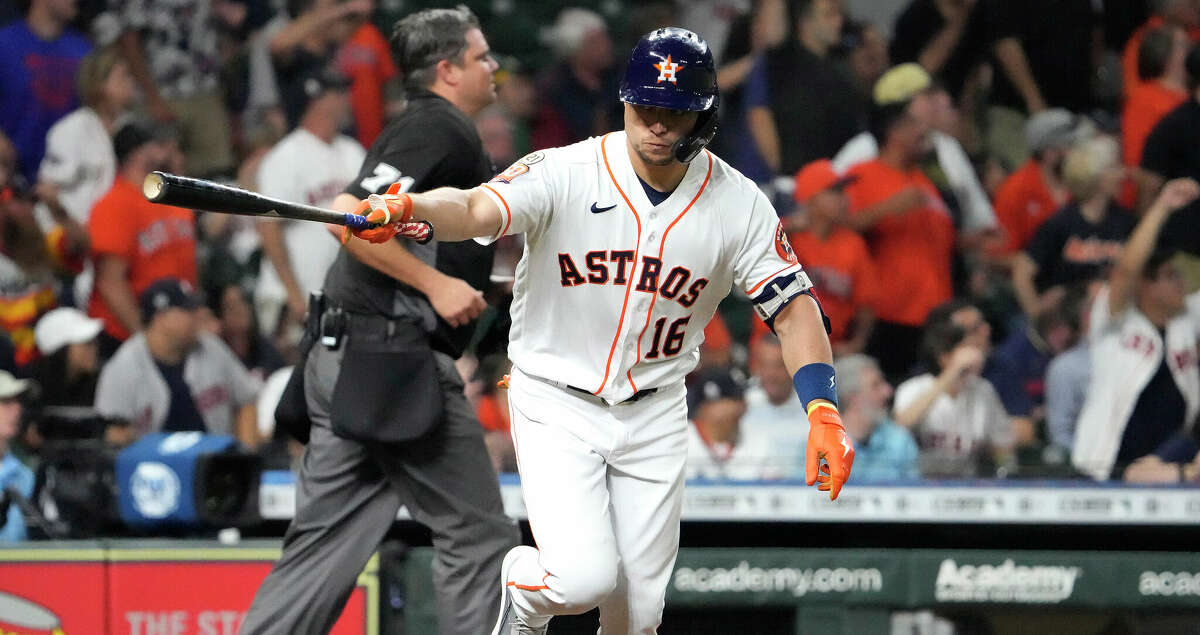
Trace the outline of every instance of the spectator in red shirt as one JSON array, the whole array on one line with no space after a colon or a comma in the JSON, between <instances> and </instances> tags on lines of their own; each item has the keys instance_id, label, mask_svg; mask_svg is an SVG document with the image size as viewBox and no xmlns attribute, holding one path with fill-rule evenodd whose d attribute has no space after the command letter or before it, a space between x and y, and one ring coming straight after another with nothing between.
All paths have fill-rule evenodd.
<instances>
[{"instance_id":1,"label":"spectator in red shirt","mask_svg":"<svg viewBox=\"0 0 1200 635\"><path fill-rule=\"evenodd\" d=\"M1086 119L1063 109L1052 109L1037 114L1027 122L1025 130L1026 139L1033 156L1002 183L996 194L994 206L998 220L1007 234L1006 254L1022 250L1041 224L1068 202L1069 192L1062 179L1062 165L1067 152L1077 141L1093 134L1094 126Z\"/></svg>"},{"instance_id":2,"label":"spectator in red shirt","mask_svg":"<svg viewBox=\"0 0 1200 635\"><path fill-rule=\"evenodd\" d=\"M1122 74L1124 90L1128 96L1131 90L1141 82L1138 70L1141 44L1147 33L1165 25L1173 25L1184 29L1191 42L1200 41L1200 8L1194 0L1156 0L1152 3L1153 15L1131 35L1126 43L1122 56Z\"/></svg>"},{"instance_id":3,"label":"spectator in red shirt","mask_svg":"<svg viewBox=\"0 0 1200 635\"><path fill-rule=\"evenodd\" d=\"M886 292L878 295L874 304L877 320L866 350L878 360L888 378L902 378L916 361L922 325L930 309L952 298L950 267L955 243L955 230L950 214L936 188L922 172L919 162L929 149L928 126L910 112L917 99L902 101L880 100L873 111L871 129L880 145L879 158L854 166L846 174L857 179L845 188L850 204L850 225L865 235L878 270L887 277L881 280Z\"/></svg>"},{"instance_id":4,"label":"spectator in red shirt","mask_svg":"<svg viewBox=\"0 0 1200 635\"><path fill-rule=\"evenodd\" d=\"M112 187L94 206L88 221L92 258L95 264L96 282L89 304L89 314L104 320L105 329L100 338L102 356L107 359L126 338L142 329L143 325L137 298L154 280L173 277L195 285L197 280L193 213L186 209L149 203L142 193L143 179L152 171L164 168L169 156L167 145L155 139L141 124L129 122L113 136L118 165L117 177Z\"/></svg>"},{"instance_id":5,"label":"spectator in red shirt","mask_svg":"<svg viewBox=\"0 0 1200 635\"><path fill-rule=\"evenodd\" d=\"M875 268L865 242L859 234L845 226L848 202L843 190L849 179L837 177L829 160L821 159L808 164L795 175L795 199L805 212L806 228L789 234L789 241L819 293L823 309L831 324L830 338L835 356L861 352L865 347L874 323L874 313L871 306L876 294L876 277Z\"/></svg>"},{"instance_id":6,"label":"spectator in red shirt","mask_svg":"<svg viewBox=\"0 0 1200 635\"><path fill-rule=\"evenodd\" d=\"M364 147L370 147L382 129L384 120L384 85L397 75L386 40L375 25L368 21L362 23L345 43L337 54L337 65L340 71L351 80L350 97L357 138Z\"/></svg>"},{"instance_id":7,"label":"spectator in red shirt","mask_svg":"<svg viewBox=\"0 0 1200 635\"><path fill-rule=\"evenodd\" d=\"M1159 120L1187 98L1187 82L1185 61L1190 44L1185 31L1177 26L1165 26L1148 31L1139 46L1138 71L1140 80L1137 85L1125 89L1127 97L1121 119L1124 165L1136 168L1140 163L1143 149L1150 132Z\"/></svg>"}]
</instances>

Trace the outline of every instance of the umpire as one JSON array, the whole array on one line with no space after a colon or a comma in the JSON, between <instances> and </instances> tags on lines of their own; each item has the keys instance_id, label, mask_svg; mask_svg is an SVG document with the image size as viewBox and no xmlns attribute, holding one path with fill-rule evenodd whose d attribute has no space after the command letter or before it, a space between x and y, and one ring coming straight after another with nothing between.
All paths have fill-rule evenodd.
<instances>
[{"instance_id":1,"label":"umpire","mask_svg":"<svg viewBox=\"0 0 1200 635\"><path fill-rule=\"evenodd\" d=\"M470 337L472 321L486 307L481 297L492 267L492 250L472 241L421 245L392 241L377 245L351 238L327 274L323 307L309 312L322 315L311 328L317 340L304 360L302 391L311 427L299 477L296 514L285 536L282 556L258 591L240 633L327 633L341 612L358 575L404 504L414 518L431 529L436 553L433 568L441 633L475 635L487 632L495 618L498 596L495 591L503 555L520 540L516 525L504 515L496 476L486 451L481 428L463 394L463 385L454 365ZM495 174L470 117L495 99L493 74L497 67L474 15L461 8L424 10L399 20L389 43L403 75L409 102L404 114L390 122L369 151L358 178L333 202L336 209L353 212L359 200L399 182L406 191L424 191L441 186L474 187Z\"/></svg>"}]
</instances>

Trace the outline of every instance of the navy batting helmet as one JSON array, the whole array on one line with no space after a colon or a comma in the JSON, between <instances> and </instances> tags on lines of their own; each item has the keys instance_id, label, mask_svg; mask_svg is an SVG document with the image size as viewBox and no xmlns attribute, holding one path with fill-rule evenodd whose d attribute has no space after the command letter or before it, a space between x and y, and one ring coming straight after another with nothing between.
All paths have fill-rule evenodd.
<instances>
[{"instance_id":1,"label":"navy batting helmet","mask_svg":"<svg viewBox=\"0 0 1200 635\"><path fill-rule=\"evenodd\" d=\"M673 150L676 159L685 163L691 161L712 139L716 132L719 95L713 58L706 42L696 34L683 28L669 27L655 30L641 38L632 51L628 66L620 84L619 95L621 101L629 104L689 111L697 111L701 113L693 130L675 143Z\"/></svg>"}]
</instances>

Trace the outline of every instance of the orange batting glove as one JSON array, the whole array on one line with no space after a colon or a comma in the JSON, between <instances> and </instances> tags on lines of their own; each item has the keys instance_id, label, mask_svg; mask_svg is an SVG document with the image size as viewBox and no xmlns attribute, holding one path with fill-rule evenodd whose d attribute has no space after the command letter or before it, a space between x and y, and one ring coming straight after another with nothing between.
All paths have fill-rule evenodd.
<instances>
[{"instance_id":1,"label":"orange batting glove","mask_svg":"<svg viewBox=\"0 0 1200 635\"><path fill-rule=\"evenodd\" d=\"M394 238L400 230L402 225L407 225L412 216L412 201L410 195L399 192L400 184L392 184L385 195L372 194L360 202L354 213L366 217L374 226L368 229L354 230L344 226L341 237L342 244L348 242L350 235L374 243L384 243Z\"/></svg>"},{"instance_id":2,"label":"orange batting glove","mask_svg":"<svg viewBox=\"0 0 1200 635\"><path fill-rule=\"evenodd\" d=\"M819 491L830 491L830 500L836 500L843 486L849 477L854 457L854 449L842 423L838 410L833 404L825 401L819 401L809 405L808 410L810 429L806 451L806 483L811 486L820 480ZM820 463L823 458L826 464Z\"/></svg>"}]
</instances>

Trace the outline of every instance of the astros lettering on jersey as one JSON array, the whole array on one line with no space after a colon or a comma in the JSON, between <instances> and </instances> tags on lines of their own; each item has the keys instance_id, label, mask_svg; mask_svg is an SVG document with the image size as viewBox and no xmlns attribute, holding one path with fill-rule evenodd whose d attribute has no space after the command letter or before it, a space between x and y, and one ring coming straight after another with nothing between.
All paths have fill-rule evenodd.
<instances>
[{"instance_id":1,"label":"astros lettering on jersey","mask_svg":"<svg viewBox=\"0 0 1200 635\"><path fill-rule=\"evenodd\" d=\"M524 233L528 242L516 273L509 354L515 366L532 375L545 377L587 390L611 403L623 402L639 390L667 385L682 379L698 362L704 327L733 285L747 293L768 324L788 301L812 286L787 242L774 209L754 184L707 150L690 162L683 180L667 199L655 207L649 202L630 161L624 132L616 132L567 146L528 155L481 188L502 211L501 227L495 236Z\"/></svg>"}]
</instances>

